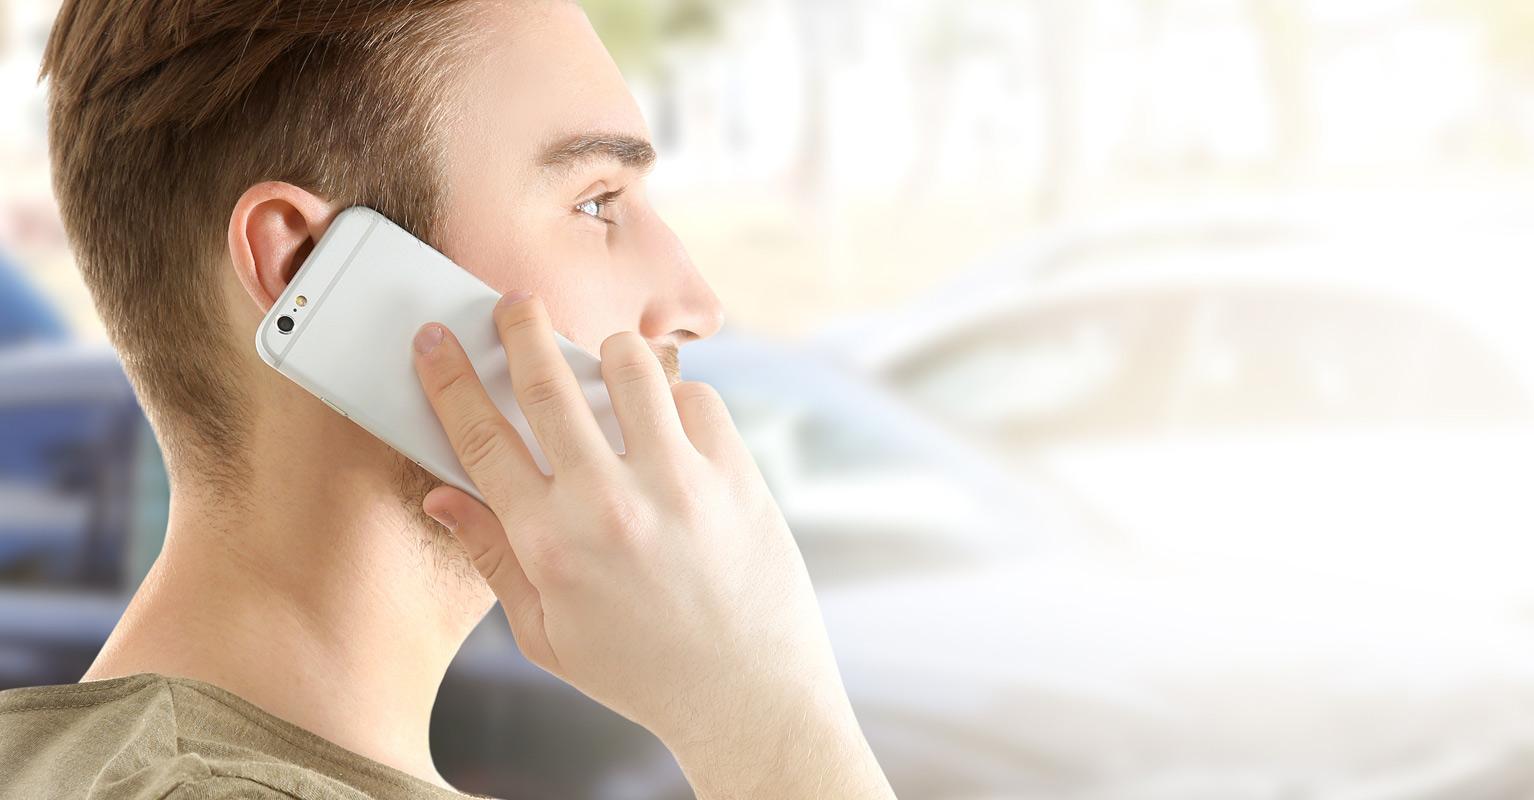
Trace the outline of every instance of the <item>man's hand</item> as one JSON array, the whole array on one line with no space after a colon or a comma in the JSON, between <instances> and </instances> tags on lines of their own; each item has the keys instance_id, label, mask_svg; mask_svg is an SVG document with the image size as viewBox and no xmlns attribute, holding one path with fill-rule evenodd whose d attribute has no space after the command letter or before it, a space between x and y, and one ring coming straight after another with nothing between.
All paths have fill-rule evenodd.
<instances>
[{"instance_id":1,"label":"man's hand","mask_svg":"<svg viewBox=\"0 0 1534 800\"><path fill-rule=\"evenodd\" d=\"M601 344L601 366L627 451L613 453L559 351L543 303L512 293L494 310L518 402L554 474L544 476L516 431L491 402L455 338L440 325L425 325L416 337L416 365L423 386L464 467L488 502L488 508L457 489L443 486L428 494L423 508L456 534L504 608L519 647L529 660L656 734L674 753L700 797L893 797L852 715L800 552L718 393L706 384L688 381L669 386L656 355L637 332L614 333Z\"/></svg>"}]
</instances>

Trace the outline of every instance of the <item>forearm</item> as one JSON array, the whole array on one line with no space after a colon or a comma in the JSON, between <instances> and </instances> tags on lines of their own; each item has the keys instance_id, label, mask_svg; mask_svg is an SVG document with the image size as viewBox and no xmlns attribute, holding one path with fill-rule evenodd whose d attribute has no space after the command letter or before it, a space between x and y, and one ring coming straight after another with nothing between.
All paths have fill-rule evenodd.
<instances>
[{"instance_id":1,"label":"forearm","mask_svg":"<svg viewBox=\"0 0 1534 800\"><path fill-rule=\"evenodd\" d=\"M827 797L850 800L887 800L895 796L865 738L840 686L830 689L803 693L800 697L772 703L762 702L734 717L727 731L671 747L699 800L742 800L746 798L771 798L775 800L822 800Z\"/></svg>"}]
</instances>

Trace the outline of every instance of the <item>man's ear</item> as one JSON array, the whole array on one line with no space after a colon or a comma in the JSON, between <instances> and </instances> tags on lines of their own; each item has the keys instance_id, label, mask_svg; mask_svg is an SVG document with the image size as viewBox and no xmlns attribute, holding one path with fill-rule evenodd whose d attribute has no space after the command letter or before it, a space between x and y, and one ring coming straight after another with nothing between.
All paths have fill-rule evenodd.
<instances>
[{"instance_id":1,"label":"man's ear","mask_svg":"<svg viewBox=\"0 0 1534 800\"><path fill-rule=\"evenodd\" d=\"M323 198L291 184L280 182L264 182L248 187L233 209L228 230L228 244L233 268L241 283L263 313L271 307L302 264L339 210Z\"/></svg>"}]
</instances>

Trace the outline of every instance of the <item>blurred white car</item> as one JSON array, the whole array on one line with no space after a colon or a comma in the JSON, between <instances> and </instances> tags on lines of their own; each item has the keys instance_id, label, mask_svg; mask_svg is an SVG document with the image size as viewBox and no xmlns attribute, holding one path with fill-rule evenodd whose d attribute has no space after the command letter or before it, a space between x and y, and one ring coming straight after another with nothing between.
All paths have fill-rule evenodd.
<instances>
[{"instance_id":1,"label":"blurred white car","mask_svg":"<svg viewBox=\"0 0 1534 800\"><path fill-rule=\"evenodd\" d=\"M820 598L847 681L887 770L911 796L1116 798L1513 798L1534 794L1534 644L1528 572L1534 565L1534 505L1524 484L1534 471L1534 436L1521 305L1534 238L1454 230L1438 235L1410 228L1330 236L1321 228L1241 220L1231 223L1154 224L1053 239L903 309L840 326L818 339L818 347L891 387L944 425L1025 475L1051 477L1112 525L1117 544L1034 558L985 571L826 591Z\"/></svg>"},{"instance_id":2,"label":"blurred white car","mask_svg":"<svg viewBox=\"0 0 1534 800\"><path fill-rule=\"evenodd\" d=\"M1127 545L1197 557L1369 569L1407 581L1451 576L1472 591L1523 590L1522 566L1534 562L1534 511L1519 477L1534 473L1534 410L1519 329L1526 318L1489 299L1498 284L1520 285L1534 239L1427 238L1405 234L1337 236L1250 225L1104 234L1041 254L1038 263L1017 263L1010 276L993 269L936 302L826 335L820 344L892 388L950 428L1020 471L1049 476L1075 492Z\"/></svg>"}]
</instances>

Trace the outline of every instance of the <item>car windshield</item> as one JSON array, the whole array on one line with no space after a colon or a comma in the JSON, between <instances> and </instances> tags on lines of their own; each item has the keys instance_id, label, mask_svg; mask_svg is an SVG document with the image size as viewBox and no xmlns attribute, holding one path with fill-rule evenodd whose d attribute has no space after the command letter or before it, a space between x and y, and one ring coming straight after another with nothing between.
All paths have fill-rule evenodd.
<instances>
[{"instance_id":1,"label":"car windshield","mask_svg":"<svg viewBox=\"0 0 1534 800\"><path fill-rule=\"evenodd\" d=\"M1516 372L1462 325L1427 307L1325 289L1228 286L1221 288L1120 290L1042 306L1025 305L950 334L901 364L890 377L916 402L974 435L994 443L1016 447L1062 439L1224 429L1386 423L1428 424L1518 418L1530 414L1529 401Z\"/></svg>"}]
</instances>

